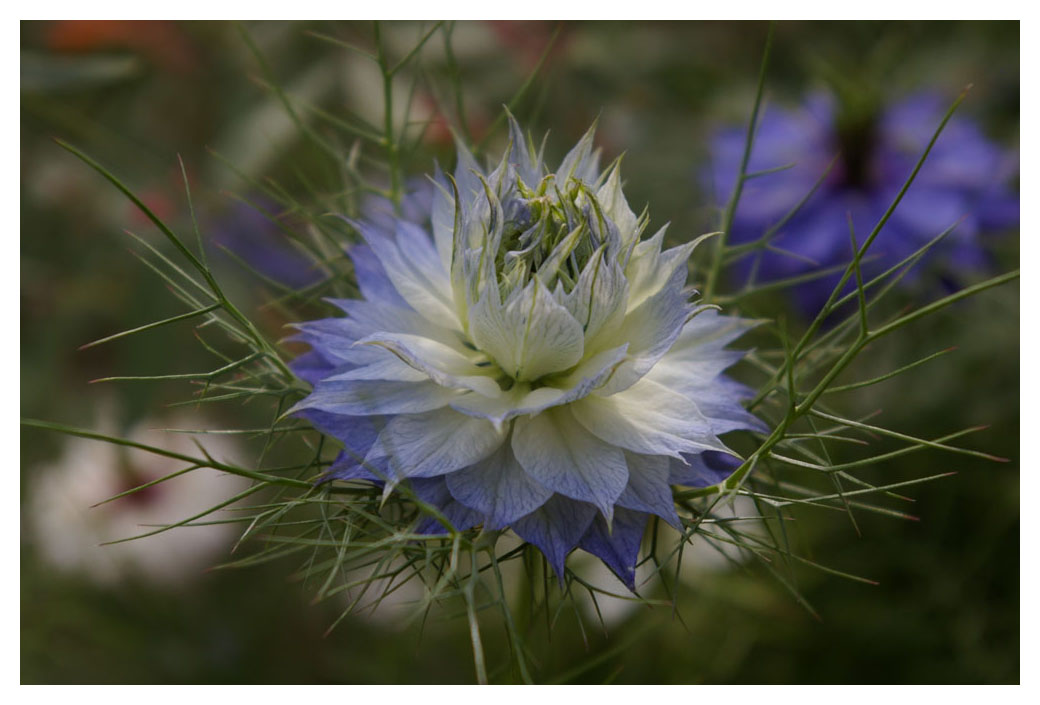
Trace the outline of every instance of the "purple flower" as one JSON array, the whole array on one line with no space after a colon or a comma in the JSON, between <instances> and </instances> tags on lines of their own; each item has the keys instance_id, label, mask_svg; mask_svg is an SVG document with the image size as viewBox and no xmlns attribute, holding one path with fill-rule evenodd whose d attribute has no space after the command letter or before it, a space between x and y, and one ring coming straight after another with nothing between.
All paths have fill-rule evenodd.
<instances>
[{"instance_id":1,"label":"purple flower","mask_svg":"<svg viewBox=\"0 0 1040 705\"><path fill-rule=\"evenodd\" d=\"M453 181L437 171L434 190L405 200L400 215L374 201L366 206L366 217L355 225L365 242L349 249L363 299L333 301L347 316L299 324L299 338L313 349L295 362L296 373L315 387L295 410L345 446L329 473L332 479L380 482L388 494L404 483L424 502L435 506L456 529L510 530L542 551L562 582L565 558L577 546L601 558L631 589L644 530L652 514L680 528L671 485L709 486L728 476L735 464L716 458L733 454L718 437L735 429L765 429L740 403L750 391L722 374L744 354L726 347L753 324L689 302L688 260L697 242L663 250L664 230L645 238L648 216L635 216L622 192L619 162L601 171L590 131L552 173L512 122L510 147L495 167L483 170L462 146ZM445 532L441 523L425 518L415 530L432 534Z\"/></svg>"},{"instance_id":2,"label":"purple flower","mask_svg":"<svg viewBox=\"0 0 1040 705\"><path fill-rule=\"evenodd\" d=\"M279 216L279 206L265 199L257 199L255 207L244 203L236 202L229 209L213 220L209 228L214 243L225 248L261 275L290 288L301 289L325 279L325 274L316 264L314 258L305 253L277 223L282 222L289 228L289 223Z\"/></svg>"},{"instance_id":3,"label":"purple flower","mask_svg":"<svg viewBox=\"0 0 1040 705\"><path fill-rule=\"evenodd\" d=\"M733 223L730 240L733 245L757 240L809 193L837 154L834 165L815 193L775 235L771 244L787 252L764 252L757 267L757 281L778 280L851 261L848 217L850 213L858 240L861 245L904 184L950 104L934 94L915 95L885 108L879 114L850 116L840 112L834 99L819 93L794 109L768 108L761 117L748 169L749 173L794 166L747 180ZM868 253L876 259L864 271L876 273L900 261L961 219L955 230L930 253L946 274L954 276L986 268L988 257L980 235L1017 226L1019 206L1018 192L1009 185L1019 170L1017 153L994 144L971 120L956 114L946 127L907 194ZM708 177L717 199L724 200L732 193L744 147L743 127L718 131L711 145L712 169ZM812 316L822 307L840 274L798 286L794 291L800 308ZM743 277L751 276L754 257L747 257L738 268Z\"/></svg>"}]
</instances>

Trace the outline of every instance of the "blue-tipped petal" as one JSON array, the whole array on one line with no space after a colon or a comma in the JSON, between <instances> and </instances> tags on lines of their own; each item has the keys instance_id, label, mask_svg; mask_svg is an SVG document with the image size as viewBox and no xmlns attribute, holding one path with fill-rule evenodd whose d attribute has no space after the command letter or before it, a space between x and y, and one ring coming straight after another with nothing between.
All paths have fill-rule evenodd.
<instances>
[{"instance_id":1,"label":"blue-tipped petal","mask_svg":"<svg viewBox=\"0 0 1040 705\"><path fill-rule=\"evenodd\" d=\"M670 458L662 456L647 456L626 452L625 456L629 471L629 481L622 495L618 498L617 505L632 510L652 513L666 520L669 524L678 529L681 525L676 510L669 479Z\"/></svg>"},{"instance_id":2,"label":"blue-tipped petal","mask_svg":"<svg viewBox=\"0 0 1040 705\"><path fill-rule=\"evenodd\" d=\"M500 529L541 506L553 495L552 491L539 484L524 471L515 457L510 442L504 442L494 454L476 464L445 476L448 489L457 500L484 515L489 528Z\"/></svg>"},{"instance_id":3,"label":"blue-tipped petal","mask_svg":"<svg viewBox=\"0 0 1040 705\"><path fill-rule=\"evenodd\" d=\"M546 557L562 585L564 581L564 565L566 557L577 545L597 514L597 510L593 505L572 500L560 495L554 495L539 509L513 523L512 528L515 533L527 542L536 546Z\"/></svg>"},{"instance_id":4,"label":"blue-tipped petal","mask_svg":"<svg viewBox=\"0 0 1040 705\"><path fill-rule=\"evenodd\" d=\"M649 517L646 513L618 508L615 513L613 524L609 532L603 517L597 516L580 542L580 548L600 558L630 590L635 590L635 568L642 539Z\"/></svg>"}]
</instances>

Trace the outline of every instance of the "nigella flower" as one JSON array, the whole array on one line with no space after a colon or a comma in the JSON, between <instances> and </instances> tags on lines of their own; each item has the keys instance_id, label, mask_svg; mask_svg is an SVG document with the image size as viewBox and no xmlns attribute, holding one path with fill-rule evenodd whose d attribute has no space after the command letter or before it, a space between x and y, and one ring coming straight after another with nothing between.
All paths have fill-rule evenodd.
<instances>
[{"instance_id":1,"label":"nigella flower","mask_svg":"<svg viewBox=\"0 0 1040 705\"><path fill-rule=\"evenodd\" d=\"M577 546L598 556L631 587L643 532L651 514L680 527L670 485L708 486L727 476L735 465L718 435L762 425L739 404L748 390L720 373L743 355L725 347L751 324L692 304L687 286L688 259L697 242L663 250L665 228L644 239L648 216L634 214L622 193L619 162L600 172L591 129L552 173L511 122L511 144L495 168L484 171L462 146L453 180L437 171L428 228L406 218L379 218L353 223L365 241L350 250L363 300L334 300L347 316L300 324L298 338L313 347L295 366L299 375L313 384L313 393L295 408L346 446L331 470L331 478L384 481L386 493L405 481L422 500L436 506L459 531L482 524L488 531L509 528L542 551L562 581L565 556ZM444 530L432 518L417 529L428 534Z\"/></svg>"},{"instance_id":2,"label":"nigella flower","mask_svg":"<svg viewBox=\"0 0 1040 705\"><path fill-rule=\"evenodd\" d=\"M211 227L214 243L225 248L261 275L290 288L299 289L315 284L325 278L324 272L316 266L315 261L296 246L278 226L279 206L269 200L260 198L254 206L236 202L222 216L215 218Z\"/></svg>"},{"instance_id":3,"label":"nigella flower","mask_svg":"<svg viewBox=\"0 0 1040 705\"><path fill-rule=\"evenodd\" d=\"M850 261L849 213L861 244L896 196L942 119L949 102L933 94L914 95L879 111L842 109L829 95L817 94L795 109L767 108L760 121L748 169L750 173L794 165L747 181L731 229L731 243L743 243L758 239L809 194L836 154L838 159L815 193L778 232L773 244L786 252L763 253L756 274L759 281L789 277ZM970 120L956 114L946 127L907 194L871 248L874 272L899 262L958 221L957 227L935 251L947 276L955 277L987 266L988 259L981 234L1018 226L1018 193L1008 185L1017 172L1017 154L997 146ZM721 130L712 141L710 185L718 198L727 199L734 185L744 147L744 128ZM836 283L837 276L798 286L796 294L800 307L812 316L817 312ZM744 274L750 274L751 266L747 259Z\"/></svg>"}]
</instances>

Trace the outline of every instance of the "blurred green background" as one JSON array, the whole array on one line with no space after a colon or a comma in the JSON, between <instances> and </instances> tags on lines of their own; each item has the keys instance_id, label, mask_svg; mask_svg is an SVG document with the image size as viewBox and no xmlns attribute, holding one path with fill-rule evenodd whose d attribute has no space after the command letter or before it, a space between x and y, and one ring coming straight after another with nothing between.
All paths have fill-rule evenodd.
<instances>
[{"instance_id":1,"label":"blurred green background","mask_svg":"<svg viewBox=\"0 0 1040 705\"><path fill-rule=\"evenodd\" d=\"M885 425L926 438L980 423L991 427L969 439L970 446L1012 459L1004 465L939 453L915 453L869 471L868 479L906 479L950 471L958 475L911 489L917 521L857 515L862 536L841 513L799 513L797 546L815 561L879 581L874 587L809 570L799 572L799 588L821 617L815 620L762 571L706 567L688 574L678 611L640 609L614 619L607 636L587 614L585 637L572 616L561 617L548 643L532 640L540 681L644 683L1008 683L1019 681L1019 307L1017 285L993 290L920 324L875 352L860 370L885 370L954 344L957 352L846 402L859 414L881 409ZM124 433L145 417L150 428L176 424L170 405L191 392L179 384L87 385L95 377L207 369L213 365L186 327L168 328L80 352L83 343L184 310L157 277L126 251L141 248L121 232L127 228L158 244L145 221L121 195L52 141L55 136L73 143L113 170L159 214L181 229L190 228L177 156L183 157L206 237L236 221L234 195L251 190L224 161L251 178L273 176L298 184L316 162L269 88L264 72L232 23L23 22L21 108L21 403L23 416ZM28 683L265 682L378 683L472 682L473 671L465 620L434 619L421 633L394 614L350 617L326 635L342 604L309 604L313 588L286 578L299 566L290 560L242 570L202 571L226 557L234 537L215 537L212 552L185 562L186 578L131 568L101 579L95 558L56 560L71 539L95 536L57 511L52 503L83 499L60 477L91 461L88 451L55 434L22 430L22 681ZM626 192L633 205L650 202L652 222L687 234L710 230L714 213L697 180L714 126L747 120L767 27L759 23L466 23L455 24L452 37L470 131L479 138L546 55L514 111L536 136L551 128L549 152L557 156L600 115L599 141L608 158L625 151ZM886 97L929 88L953 96L968 82L975 86L962 110L998 142L1015 149L1018 134L1019 32L1018 23L790 23L779 23L767 84L769 101L796 101L834 72L879 86ZM276 79L294 99L376 120L381 114L381 90L358 57L309 33L316 32L371 46L370 24L246 23ZM413 111L435 118L449 66L438 35L420 57ZM435 119L405 163L412 175L452 162L450 133ZM259 286L226 258L219 263L236 297L256 309L263 300ZM383 27L389 50L401 57L423 31L419 24L389 23ZM243 425L255 410L233 404L206 410L208 424ZM1002 271L1018 266L1018 239L1006 237L988 242ZM505 658L506 643L492 624L484 640L492 666ZM259 318L277 338L285 321L266 308ZM48 475L69 491L43 488ZM131 474L149 471L121 458Z\"/></svg>"}]
</instances>

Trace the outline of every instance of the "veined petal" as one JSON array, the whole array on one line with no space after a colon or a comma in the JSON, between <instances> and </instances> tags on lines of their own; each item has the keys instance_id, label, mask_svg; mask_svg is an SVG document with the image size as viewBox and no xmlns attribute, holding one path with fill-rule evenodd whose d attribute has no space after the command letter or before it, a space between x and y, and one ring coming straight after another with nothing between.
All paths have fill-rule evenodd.
<instances>
[{"instance_id":1,"label":"veined petal","mask_svg":"<svg viewBox=\"0 0 1040 705\"><path fill-rule=\"evenodd\" d=\"M598 154L593 148L593 144L596 126L594 123L586 132L581 139L564 158L557 171L557 181L560 188L564 188L568 179L573 179L590 183L595 177L595 172L598 165Z\"/></svg>"},{"instance_id":2,"label":"veined petal","mask_svg":"<svg viewBox=\"0 0 1040 705\"><path fill-rule=\"evenodd\" d=\"M629 472L629 482L616 504L620 507L641 512L649 512L662 518L677 529L681 529L669 481L670 457L642 455L625 451L625 457Z\"/></svg>"},{"instance_id":3,"label":"veined petal","mask_svg":"<svg viewBox=\"0 0 1040 705\"><path fill-rule=\"evenodd\" d=\"M598 335L606 341L614 341L618 329L624 320L628 293L628 284L619 266L614 262L605 262L605 249L601 248L592 256L571 292L561 297L561 303L582 326L588 347L595 350L598 346Z\"/></svg>"},{"instance_id":4,"label":"veined petal","mask_svg":"<svg viewBox=\"0 0 1040 705\"><path fill-rule=\"evenodd\" d=\"M623 251L638 235L638 220L635 214L631 209L621 189L620 170L620 160L614 166L607 180L596 192L596 198L602 207L606 215L617 225L621 238Z\"/></svg>"},{"instance_id":5,"label":"veined petal","mask_svg":"<svg viewBox=\"0 0 1040 705\"><path fill-rule=\"evenodd\" d=\"M396 478L417 477L434 477L455 471L480 461L495 451L504 442L505 434L486 421L448 410L438 410L419 414L401 414L390 420L371 449L367 459L388 457L391 474Z\"/></svg>"},{"instance_id":6,"label":"veined petal","mask_svg":"<svg viewBox=\"0 0 1040 705\"><path fill-rule=\"evenodd\" d=\"M398 293L416 311L438 325L451 329L459 329L459 322L452 304L450 286L446 291L441 285L440 278L420 267L412 257L403 254L399 243L375 232L362 223L355 225L379 260Z\"/></svg>"},{"instance_id":7,"label":"veined petal","mask_svg":"<svg viewBox=\"0 0 1040 705\"><path fill-rule=\"evenodd\" d=\"M630 283L628 309L631 311L666 287L672 285L672 279L676 271L686 271L691 254L706 237L701 237L663 252L661 250L667 224L650 238L637 244L625 268L625 273Z\"/></svg>"},{"instance_id":8,"label":"veined petal","mask_svg":"<svg viewBox=\"0 0 1040 705\"><path fill-rule=\"evenodd\" d=\"M457 500L485 516L488 528L497 529L503 528L515 520L532 512L545 503L553 495L552 491L542 486L525 473L513 453L510 443L504 442L493 454L473 465L445 476L448 489Z\"/></svg>"},{"instance_id":9,"label":"veined petal","mask_svg":"<svg viewBox=\"0 0 1040 705\"><path fill-rule=\"evenodd\" d=\"M552 408L534 416L521 417L515 420L512 444L514 453L524 470L541 485L568 497L595 505L609 521L613 513L613 505L624 490L628 480L628 471L622 451L617 447L598 438L579 424L567 406Z\"/></svg>"},{"instance_id":10,"label":"veined petal","mask_svg":"<svg viewBox=\"0 0 1040 705\"><path fill-rule=\"evenodd\" d=\"M710 309L699 313L685 324L682 332L673 347L677 351L689 347L716 347L720 348L737 339L749 330L762 323L762 321L723 315L714 310Z\"/></svg>"},{"instance_id":11,"label":"veined petal","mask_svg":"<svg viewBox=\"0 0 1040 705\"><path fill-rule=\"evenodd\" d=\"M346 319L331 319L339 322L344 335L350 334L355 342L375 333L395 333L416 335L432 339L449 346L460 352L465 351L460 331L438 325L412 309L379 302L345 299L327 299L349 315Z\"/></svg>"},{"instance_id":12,"label":"veined petal","mask_svg":"<svg viewBox=\"0 0 1040 705\"><path fill-rule=\"evenodd\" d=\"M535 277L522 293L504 305L498 304L497 297L488 291L470 312L470 332L476 345L482 350L493 356L501 369L518 381L535 380L547 374L568 369L581 361L584 349L584 338L581 326L564 307L557 303L552 295Z\"/></svg>"},{"instance_id":13,"label":"veined petal","mask_svg":"<svg viewBox=\"0 0 1040 705\"><path fill-rule=\"evenodd\" d=\"M444 407L461 394L461 390L446 388L432 381L416 382L356 380L334 382L324 381L317 383L312 394L294 406L289 413L312 409L342 415L383 415L424 412Z\"/></svg>"},{"instance_id":14,"label":"veined petal","mask_svg":"<svg viewBox=\"0 0 1040 705\"><path fill-rule=\"evenodd\" d=\"M402 362L427 376L434 381L446 387L470 389L488 397L496 397L501 395L501 389L493 377L498 372L493 366L478 367L472 359L461 354L452 348L436 341L418 336L402 334L383 334L371 335L357 344L378 346L399 358Z\"/></svg>"},{"instance_id":15,"label":"veined petal","mask_svg":"<svg viewBox=\"0 0 1040 705\"><path fill-rule=\"evenodd\" d=\"M327 376L324 381L330 382L356 380L377 380L411 382L420 382L430 379L429 375L412 367L399 358L388 351L377 359L365 365L358 366L346 371Z\"/></svg>"},{"instance_id":16,"label":"veined petal","mask_svg":"<svg viewBox=\"0 0 1040 705\"><path fill-rule=\"evenodd\" d=\"M435 170L432 180L434 184L431 221L435 244L443 266L450 274L455 220L455 203L450 184L438 165Z\"/></svg>"},{"instance_id":17,"label":"veined petal","mask_svg":"<svg viewBox=\"0 0 1040 705\"><path fill-rule=\"evenodd\" d=\"M534 545L545 555L562 585L564 581L564 565L567 554L576 547L597 514L596 509L593 505L554 495L539 509L512 523L512 530L524 540Z\"/></svg>"},{"instance_id":18,"label":"veined petal","mask_svg":"<svg viewBox=\"0 0 1040 705\"><path fill-rule=\"evenodd\" d=\"M681 290L687 274L684 266L675 269L668 284L634 310L629 311L615 336L615 340L628 342L628 357L619 367L601 393L612 394L625 390L653 368L668 351L681 332L685 321L692 309Z\"/></svg>"},{"instance_id":19,"label":"veined petal","mask_svg":"<svg viewBox=\"0 0 1040 705\"><path fill-rule=\"evenodd\" d=\"M397 306L407 306L406 302L398 293L380 261L373 251L369 246L360 244L350 247L347 252L353 263L357 282L363 296L370 301L378 301Z\"/></svg>"},{"instance_id":20,"label":"veined petal","mask_svg":"<svg viewBox=\"0 0 1040 705\"><path fill-rule=\"evenodd\" d=\"M635 567L649 515L645 513L619 508L612 526L609 529L602 517L596 517L579 544L581 548L598 557L615 573L630 590L635 590Z\"/></svg>"},{"instance_id":21,"label":"veined petal","mask_svg":"<svg viewBox=\"0 0 1040 705\"><path fill-rule=\"evenodd\" d=\"M715 437L710 423L693 403L684 397L657 383L644 378L623 392L607 396L593 394L569 406L582 426L601 439L636 453L679 457L680 453L694 453L710 449L725 450L725 446Z\"/></svg>"}]
</instances>

